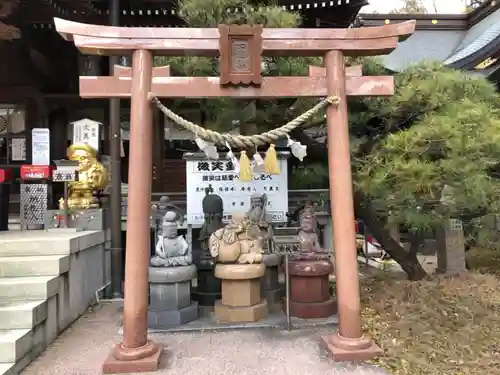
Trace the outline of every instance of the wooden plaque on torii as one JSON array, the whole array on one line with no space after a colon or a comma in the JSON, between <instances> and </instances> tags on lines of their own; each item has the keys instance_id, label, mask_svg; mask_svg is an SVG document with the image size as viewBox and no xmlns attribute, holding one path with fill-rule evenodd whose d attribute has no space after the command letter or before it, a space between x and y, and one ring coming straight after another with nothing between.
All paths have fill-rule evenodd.
<instances>
[{"instance_id":1,"label":"wooden plaque on torii","mask_svg":"<svg viewBox=\"0 0 500 375\"><path fill-rule=\"evenodd\" d=\"M362 76L360 67L345 68L344 56L363 56L387 54L396 48L399 41L411 35L415 28L415 20L378 27L339 29L277 29L236 27L206 28L137 28L90 25L55 19L56 30L67 40L72 41L81 52L89 54L122 56L129 53L133 56L131 69L119 69L111 77L80 77L80 95L85 98L131 98L128 222L126 246L125 287L123 343L117 345L103 366L103 372L125 372L152 371L157 369L162 348L147 339L148 273L149 257L149 207L152 164L151 152L153 142L151 98L156 97L178 97L191 98L208 97L261 98L334 96L340 98L339 104L327 107L326 111L331 210L333 225L339 332L323 338L334 359L341 361L364 360L383 353L362 331L360 297L355 240L355 227L350 159L347 96L369 96L392 95L394 88L393 78L384 76ZM166 56L221 56L221 77L171 77L167 67L153 68L153 53ZM308 77L261 77L260 56L323 56L324 67L310 67Z\"/></svg>"},{"instance_id":2,"label":"wooden plaque on torii","mask_svg":"<svg viewBox=\"0 0 500 375\"><path fill-rule=\"evenodd\" d=\"M232 84L257 85L261 85L261 63L262 41L262 31L263 29L261 25L219 25L219 31L220 35L219 44L220 55L219 57L220 85Z\"/></svg>"}]
</instances>

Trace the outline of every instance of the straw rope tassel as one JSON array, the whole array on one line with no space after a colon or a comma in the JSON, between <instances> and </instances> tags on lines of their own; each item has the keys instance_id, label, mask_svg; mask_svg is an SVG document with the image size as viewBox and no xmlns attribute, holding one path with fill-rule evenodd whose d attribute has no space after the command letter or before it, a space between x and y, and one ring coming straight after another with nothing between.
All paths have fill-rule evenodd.
<instances>
[{"instance_id":1,"label":"straw rope tassel","mask_svg":"<svg viewBox=\"0 0 500 375\"><path fill-rule=\"evenodd\" d=\"M240 165L240 174L239 172L240 181L243 181L247 182L252 181L253 174L252 171L250 160L247 155L245 150L240 152L240 157L239 161Z\"/></svg>"},{"instance_id":2,"label":"straw rope tassel","mask_svg":"<svg viewBox=\"0 0 500 375\"><path fill-rule=\"evenodd\" d=\"M280 174L280 170L278 162L277 155L274 144L270 144L270 145L266 153L264 161L264 169L265 173L272 174L277 175L275 174Z\"/></svg>"}]
</instances>

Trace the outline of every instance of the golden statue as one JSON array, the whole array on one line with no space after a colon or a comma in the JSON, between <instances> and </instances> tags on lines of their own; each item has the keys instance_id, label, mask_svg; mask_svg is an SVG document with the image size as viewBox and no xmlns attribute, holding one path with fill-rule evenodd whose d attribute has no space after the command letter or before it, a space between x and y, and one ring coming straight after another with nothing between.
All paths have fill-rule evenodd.
<instances>
[{"instance_id":1,"label":"golden statue","mask_svg":"<svg viewBox=\"0 0 500 375\"><path fill-rule=\"evenodd\" d=\"M95 208L99 207L99 200L94 196L94 192L105 188L108 183L108 173L106 169L97 159L97 150L86 144L74 144L69 147L67 151L68 160L78 161L79 165L77 170L78 172L78 181L69 182L68 187L68 199L67 203L69 209L82 209ZM59 200L60 209L64 209L64 201Z\"/></svg>"}]
</instances>

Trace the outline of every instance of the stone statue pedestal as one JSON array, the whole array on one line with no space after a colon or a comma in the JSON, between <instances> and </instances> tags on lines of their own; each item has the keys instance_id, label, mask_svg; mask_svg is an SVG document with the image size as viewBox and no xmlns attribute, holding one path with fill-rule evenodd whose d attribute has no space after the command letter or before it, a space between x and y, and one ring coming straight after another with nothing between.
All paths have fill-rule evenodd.
<instances>
[{"instance_id":1,"label":"stone statue pedestal","mask_svg":"<svg viewBox=\"0 0 500 375\"><path fill-rule=\"evenodd\" d=\"M148 310L148 327L155 329L167 329L178 326L197 319L198 317L198 303L191 300L191 280L196 277L196 266L190 264L189 266L169 267L149 267L150 302Z\"/></svg>"},{"instance_id":2,"label":"stone statue pedestal","mask_svg":"<svg viewBox=\"0 0 500 375\"><path fill-rule=\"evenodd\" d=\"M252 322L257 321L267 316L268 312L267 301L261 297L261 278L264 276L266 268L264 264L217 264L215 271L215 276L221 280L222 290L222 298L215 303L215 316L218 321L227 322Z\"/></svg>"},{"instance_id":3,"label":"stone statue pedestal","mask_svg":"<svg viewBox=\"0 0 500 375\"><path fill-rule=\"evenodd\" d=\"M333 264L328 260L289 260L290 289L290 316L306 319L317 318L326 318L336 313L337 309L336 301L330 296L329 287L329 275L333 270Z\"/></svg>"},{"instance_id":4,"label":"stone statue pedestal","mask_svg":"<svg viewBox=\"0 0 500 375\"><path fill-rule=\"evenodd\" d=\"M193 293L193 299L197 301L200 306L207 307L213 307L216 301L221 298L221 280L214 276L215 261L209 256L202 256L197 257L195 252L194 257L194 263L197 268L197 288L195 293Z\"/></svg>"},{"instance_id":5,"label":"stone statue pedestal","mask_svg":"<svg viewBox=\"0 0 500 375\"><path fill-rule=\"evenodd\" d=\"M279 254L269 253L263 255L263 263L266 267L265 273L261 281L261 288L262 294L265 299L266 300L270 310L274 310L274 308L281 308L281 289L279 283L279 272L278 268L281 263L281 257Z\"/></svg>"}]
</instances>

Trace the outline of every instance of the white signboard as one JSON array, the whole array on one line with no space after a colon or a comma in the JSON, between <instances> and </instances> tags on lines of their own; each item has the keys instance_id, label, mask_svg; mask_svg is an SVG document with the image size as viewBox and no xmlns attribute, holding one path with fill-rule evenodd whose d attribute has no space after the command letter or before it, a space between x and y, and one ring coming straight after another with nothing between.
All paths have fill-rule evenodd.
<instances>
[{"instance_id":1,"label":"white signboard","mask_svg":"<svg viewBox=\"0 0 500 375\"><path fill-rule=\"evenodd\" d=\"M50 132L48 128L33 128L32 131L32 165L50 165Z\"/></svg>"},{"instance_id":2,"label":"white signboard","mask_svg":"<svg viewBox=\"0 0 500 375\"><path fill-rule=\"evenodd\" d=\"M73 127L73 137L72 144L87 144L94 148L95 150L99 150L100 136L100 123L89 119L83 119L72 123Z\"/></svg>"},{"instance_id":3,"label":"white signboard","mask_svg":"<svg viewBox=\"0 0 500 375\"><path fill-rule=\"evenodd\" d=\"M235 173L232 162L223 158L219 160L193 159L188 158L186 168L187 202L187 224L202 225L204 220L202 202L205 195L205 189L211 186L214 193L222 197L224 205L224 221L228 221L233 213L246 213L250 208L250 196L255 193L266 194L268 198L267 209L269 222L283 222L287 220L288 204L288 191L287 158L280 158L279 163L281 172L279 175L255 174L252 182L240 182L238 173Z\"/></svg>"},{"instance_id":4,"label":"white signboard","mask_svg":"<svg viewBox=\"0 0 500 375\"><path fill-rule=\"evenodd\" d=\"M25 138L14 138L12 139L11 148L12 152L11 153L11 157L12 161L22 161L26 160L26 142Z\"/></svg>"}]
</instances>

